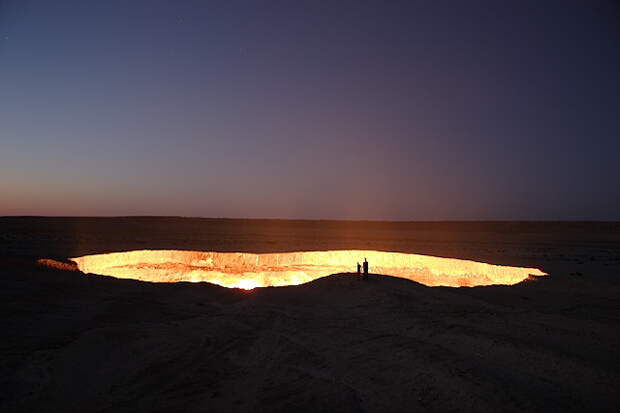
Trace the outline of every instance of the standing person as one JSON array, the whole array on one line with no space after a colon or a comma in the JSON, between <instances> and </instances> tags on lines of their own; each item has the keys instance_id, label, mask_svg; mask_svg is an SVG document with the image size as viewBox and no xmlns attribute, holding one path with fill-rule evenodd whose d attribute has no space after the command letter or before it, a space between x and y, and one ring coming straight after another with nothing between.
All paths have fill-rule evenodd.
<instances>
[{"instance_id":1,"label":"standing person","mask_svg":"<svg viewBox=\"0 0 620 413\"><path fill-rule=\"evenodd\" d=\"M359 262L357 264L357 273L358 279L361 278L361 266Z\"/></svg>"},{"instance_id":2,"label":"standing person","mask_svg":"<svg viewBox=\"0 0 620 413\"><path fill-rule=\"evenodd\" d=\"M365 257L364 260L363 267L364 279L366 280L368 279L369 265L369 264Z\"/></svg>"}]
</instances>

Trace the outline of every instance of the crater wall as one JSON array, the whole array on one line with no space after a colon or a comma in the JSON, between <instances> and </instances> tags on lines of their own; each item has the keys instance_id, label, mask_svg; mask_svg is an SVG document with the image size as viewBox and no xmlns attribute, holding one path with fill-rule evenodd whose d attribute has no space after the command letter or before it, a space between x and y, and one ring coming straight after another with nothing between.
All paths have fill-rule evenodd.
<instances>
[{"instance_id":1,"label":"crater wall","mask_svg":"<svg viewBox=\"0 0 620 413\"><path fill-rule=\"evenodd\" d=\"M391 252L359 250L315 251L304 252L257 254L247 253L228 253L173 250L141 250L135 251L90 255L72 258L82 272L154 282L206 281L228 287L252 288L257 287L293 285L301 284L330 274L356 271L356 264L368 259L371 273L389 275L408 279L430 286L448 286L452 287L503 284L512 285L527 279L530 275L539 276L547 275L538 269L495 265L467 260Z\"/></svg>"}]
</instances>

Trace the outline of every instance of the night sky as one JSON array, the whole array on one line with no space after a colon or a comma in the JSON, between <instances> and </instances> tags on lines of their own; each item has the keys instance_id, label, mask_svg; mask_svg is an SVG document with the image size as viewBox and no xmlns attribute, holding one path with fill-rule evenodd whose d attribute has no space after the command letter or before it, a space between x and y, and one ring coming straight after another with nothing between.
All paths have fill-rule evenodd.
<instances>
[{"instance_id":1,"label":"night sky","mask_svg":"<svg viewBox=\"0 0 620 413\"><path fill-rule=\"evenodd\" d=\"M130 1L0 0L0 215L179 215L186 216L414 220L620 220L620 11L619 3L596 1L247 1L134 0Z\"/></svg>"}]
</instances>

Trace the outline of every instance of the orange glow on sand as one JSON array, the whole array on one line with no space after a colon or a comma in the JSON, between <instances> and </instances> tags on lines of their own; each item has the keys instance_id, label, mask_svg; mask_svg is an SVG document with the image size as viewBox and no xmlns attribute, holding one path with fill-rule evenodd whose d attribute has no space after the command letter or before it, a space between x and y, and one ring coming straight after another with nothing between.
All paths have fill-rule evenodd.
<instances>
[{"instance_id":1,"label":"orange glow on sand","mask_svg":"<svg viewBox=\"0 0 620 413\"><path fill-rule=\"evenodd\" d=\"M259 254L245 253L230 253L166 250L141 250L135 251L90 255L71 259L82 272L152 282L208 282L231 288L252 289L256 287L299 285L331 274L356 272L356 264L367 258L370 264L370 273L388 275L408 279L429 286L480 286L498 284L510 285L518 283L532 276L548 275L538 269L495 265L467 260L390 252L354 250L321 251Z\"/></svg>"}]
</instances>

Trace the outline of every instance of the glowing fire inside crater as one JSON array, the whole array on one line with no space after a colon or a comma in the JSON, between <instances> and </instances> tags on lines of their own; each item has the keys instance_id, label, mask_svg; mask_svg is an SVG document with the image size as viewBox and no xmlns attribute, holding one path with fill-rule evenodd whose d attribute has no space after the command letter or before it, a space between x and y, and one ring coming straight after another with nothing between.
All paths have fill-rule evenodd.
<instances>
[{"instance_id":1,"label":"glowing fire inside crater","mask_svg":"<svg viewBox=\"0 0 620 413\"><path fill-rule=\"evenodd\" d=\"M94 255L71 258L82 272L131 279L154 282L204 281L232 288L252 289L258 287L296 285L306 283L321 277L337 273L350 273L356 271L356 264L365 258L369 261L371 273L390 275L415 281L430 286L477 286L497 284L513 285L527 279L530 275L539 276L548 275L538 269L495 265L466 260L390 252L355 250L322 251L258 254L163 250L142 250Z\"/></svg>"}]
</instances>

